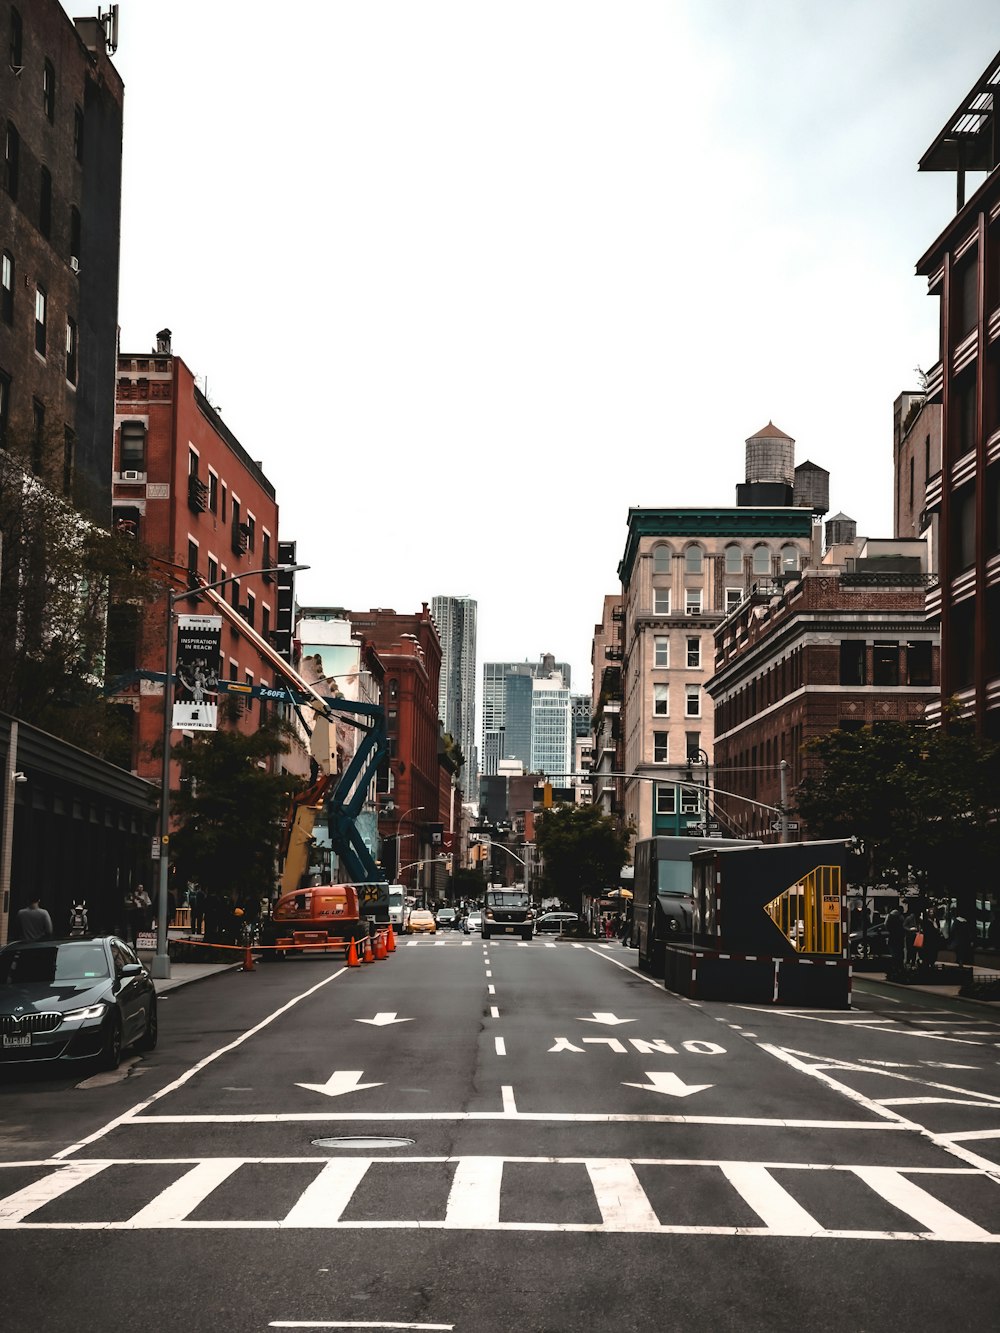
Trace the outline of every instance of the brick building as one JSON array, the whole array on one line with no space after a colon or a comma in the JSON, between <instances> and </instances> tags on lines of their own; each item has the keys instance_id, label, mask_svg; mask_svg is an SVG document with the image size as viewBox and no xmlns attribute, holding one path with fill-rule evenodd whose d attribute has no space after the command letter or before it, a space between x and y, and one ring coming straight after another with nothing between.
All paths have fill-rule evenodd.
<instances>
[{"instance_id":1,"label":"brick building","mask_svg":"<svg viewBox=\"0 0 1000 1333\"><path fill-rule=\"evenodd\" d=\"M0 4L0 145L4 151L0 199L0 442L50 487L103 526L109 525L119 261L123 84L108 56L107 29L99 19L69 19L58 0L31 0L31 4Z\"/></svg>"},{"instance_id":2,"label":"brick building","mask_svg":"<svg viewBox=\"0 0 1000 1333\"><path fill-rule=\"evenodd\" d=\"M135 534L153 555L175 590L198 576L206 583L232 579L217 593L177 605L178 612L223 614L220 679L243 684L270 683L282 662L271 643L276 623L278 576L250 573L278 564L278 509L272 484L199 389L188 365L172 352L170 330L162 330L154 352L119 354L113 483L114 523ZM162 685L140 680L119 697L136 711L135 772L156 779L161 768L157 753L162 734ZM115 636L135 643L134 655L113 664L117 672L164 670L166 606L161 601L144 616L134 607L116 607L113 614L132 620L131 633ZM247 698L241 727L257 727L262 703Z\"/></svg>"},{"instance_id":3,"label":"brick building","mask_svg":"<svg viewBox=\"0 0 1000 1333\"><path fill-rule=\"evenodd\" d=\"M917 271L940 306L938 361L928 373L927 398L941 413L941 468L926 484L926 507L938 522L937 579L928 592L927 613L941 622L941 698L955 699L981 735L1000 740L1000 216L1000 125L996 103L1000 56L998 52L920 160L920 170L955 172L957 180L956 214L918 262ZM986 171L986 177L968 200L965 196L966 171ZM939 706L930 716L940 718Z\"/></svg>"},{"instance_id":4,"label":"brick building","mask_svg":"<svg viewBox=\"0 0 1000 1333\"><path fill-rule=\"evenodd\" d=\"M715 737L713 811L724 835L776 840L774 806L794 803L794 791L810 764L802 745L837 728L857 729L882 722L921 723L938 694L939 656L937 627L925 618L924 595L927 580L922 542L866 542L848 565L811 567L781 586L756 591L715 630L715 672L705 688L714 701Z\"/></svg>"}]
</instances>

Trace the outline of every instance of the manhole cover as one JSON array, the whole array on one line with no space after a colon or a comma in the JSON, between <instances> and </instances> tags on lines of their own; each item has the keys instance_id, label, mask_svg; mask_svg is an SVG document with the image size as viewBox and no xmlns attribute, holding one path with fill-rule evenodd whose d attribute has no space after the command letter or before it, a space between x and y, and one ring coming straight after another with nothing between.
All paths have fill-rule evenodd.
<instances>
[{"instance_id":1,"label":"manhole cover","mask_svg":"<svg viewBox=\"0 0 1000 1333\"><path fill-rule=\"evenodd\" d=\"M409 1138L362 1136L342 1136L336 1137L321 1138L312 1140L312 1145L323 1148L341 1148L374 1149L390 1148L412 1146L415 1141Z\"/></svg>"}]
</instances>

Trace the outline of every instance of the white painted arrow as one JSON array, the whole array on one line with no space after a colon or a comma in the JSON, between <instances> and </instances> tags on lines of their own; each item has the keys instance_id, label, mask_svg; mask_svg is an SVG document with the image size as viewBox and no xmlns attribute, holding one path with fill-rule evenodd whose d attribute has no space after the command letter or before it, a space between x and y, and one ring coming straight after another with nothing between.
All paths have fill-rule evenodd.
<instances>
[{"instance_id":1,"label":"white painted arrow","mask_svg":"<svg viewBox=\"0 0 1000 1333\"><path fill-rule=\"evenodd\" d=\"M657 1072L645 1071L647 1077L652 1081L648 1084L626 1083L624 1085L680 1097L688 1096L715 1086L710 1084L702 1085L687 1085L675 1074L671 1072Z\"/></svg>"},{"instance_id":2,"label":"white painted arrow","mask_svg":"<svg viewBox=\"0 0 1000 1333\"><path fill-rule=\"evenodd\" d=\"M414 1020L407 1018L398 1018L395 1012L380 1012L370 1019L357 1019L358 1022L376 1026L384 1026Z\"/></svg>"},{"instance_id":3,"label":"white painted arrow","mask_svg":"<svg viewBox=\"0 0 1000 1333\"><path fill-rule=\"evenodd\" d=\"M615 1014L608 1012L595 1012L592 1017L580 1018L580 1021L592 1022L612 1026L616 1026L635 1021L634 1019L628 1019L618 1018Z\"/></svg>"},{"instance_id":4,"label":"white painted arrow","mask_svg":"<svg viewBox=\"0 0 1000 1333\"><path fill-rule=\"evenodd\" d=\"M299 1083L298 1086L307 1090L318 1092L332 1097L355 1091L382 1086L380 1083L359 1083L364 1071L335 1071L325 1084L315 1084Z\"/></svg>"}]
</instances>

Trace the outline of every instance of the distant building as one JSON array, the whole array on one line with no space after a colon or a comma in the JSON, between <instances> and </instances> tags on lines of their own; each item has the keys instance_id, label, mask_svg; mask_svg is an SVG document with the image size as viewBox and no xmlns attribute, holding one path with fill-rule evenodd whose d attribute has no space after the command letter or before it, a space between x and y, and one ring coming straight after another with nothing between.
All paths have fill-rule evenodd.
<instances>
[{"instance_id":1,"label":"distant building","mask_svg":"<svg viewBox=\"0 0 1000 1333\"><path fill-rule=\"evenodd\" d=\"M537 663L523 662L486 662L483 668L483 697L481 771L482 775L495 775L500 758L517 757L530 767L530 738L525 733L524 703L526 698L526 687L515 684L508 686L508 678L514 676L543 679L558 671L566 687L571 685L571 671L568 663L557 663L552 654L544 654ZM515 700L513 721L514 736L507 737L509 697Z\"/></svg>"},{"instance_id":2,"label":"distant building","mask_svg":"<svg viewBox=\"0 0 1000 1333\"><path fill-rule=\"evenodd\" d=\"M591 799L608 815L620 813L622 758L620 750L621 734L621 659L620 626L623 614L621 592L604 596L601 621L595 625L592 646L591 745Z\"/></svg>"},{"instance_id":3,"label":"distant building","mask_svg":"<svg viewBox=\"0 0 1000 1333\"><path fill-rule=\"evenodd\" d=\"M474 793L478 787L477 755L475 740L476 700L477 602L468 596L435 596L432 600L431 609L441 639L442 659L438 701L438 715L446 730L460 746L464 760L461 786Z\"/></svg>"},{"instance_id":4,"label":"distant building","mask_svg":"<svg viewBox=\"0 0 1000 1333\"><path fill-rule=\"evenodd\" d=\"M558 672L546 678L532 680L531 743L531 772L545 775L561 786L570 785L570 775L573 771L573 737L572 698L570 690L565 686Z\"/></svg>"}]
</instances>

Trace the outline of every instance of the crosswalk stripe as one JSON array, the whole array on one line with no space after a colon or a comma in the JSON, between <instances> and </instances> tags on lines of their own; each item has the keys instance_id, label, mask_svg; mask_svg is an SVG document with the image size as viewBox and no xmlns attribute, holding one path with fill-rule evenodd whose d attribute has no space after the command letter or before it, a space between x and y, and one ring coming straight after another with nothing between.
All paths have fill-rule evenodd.
<instances>
[{"instance_id":1,"label":"crosswalk stripe","mask_svg":"<svg viewBox=\"0 0 1000 1333\"><path fill-rule=\"evenodd\" d=\"M819 1223L779 1184L765 1167L756 1163L728 1162L722 1164L722 1172L747 1203L771 1231L781 1235L807 1236L823 1230Z\"/></svg>"},{"instance_id":2,"label":"crosswalk stripe","mask_svg":"<svg viewBox=\"0 0 1000 1333\"><path fill-rule=\"evenodd\" d=\"M660 1221L651 1206L631 1163L623 1159L588 1160L586 1166L603 1221L608 1226L618 1231L646 1231L659 1229Z\"/></svg>"},{"instance_id":3,"label":"crosswalk stripe","mask_svg":"<svg viewBox=\"0 0 1000 1333\"><path fill-rule=\"evenodd\" d=\"M989 1235L985 1230L941 1202L903 1175L894 1167L854 1167L855 1174L886 1200L925 1226L934 1237L947 1240L980 1240Z\"/></svg>"},{"instance_id":4,"label":"crosswalk stripe","mask_svg":"<svg viewBox=\"0 0 1000 1333\"><path fill-rule=\"evenodd\" d=\"M170 1226L181 1222L221 1184L233 1174L242 1164L242 1158L220 1158L201 1162L164 1190L149 1204L130 1219L130 1225L136 1228Z\"/></svg>"},{"instance_id":5,"label":"crosswalk stripe","mask_svg":"<svg viewBox=\"0 0 1000 1333\"><path fill-rule=\"evenodd\" d=\"M467 1157L459 1160L453 1179L448 1199L444 1226L449 1227L492 1228L498 1226L504 1159L500 1157Z\"/></svg>"},{"instance_id":6,"label":"crosswalk stripe","mask_svg":"<svg viewBox=\"0 0 1000 1333\"><path fill-rule=\"evenodd\" d=\"M57 1170L0 1201L0 1222L7 1224L19 1222L29 1215L105 1169L111 1163L105 1162L76 1162Z\"/></svg>"},{"instance_id":7,"label":"crosswalk stripe","mask_svg":"<svg viewBox=\"0 0 1000 1333\"><path fill-rule=\"evenodd\" d=\"M318 1176L304 1191L282 1222L282 1227L320 1227L336 1225L368 1169L370 1159L358 1158L327 1162Z\"/></svg>"}]
</instances>

